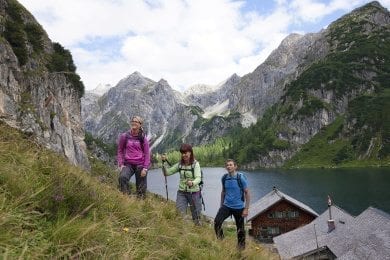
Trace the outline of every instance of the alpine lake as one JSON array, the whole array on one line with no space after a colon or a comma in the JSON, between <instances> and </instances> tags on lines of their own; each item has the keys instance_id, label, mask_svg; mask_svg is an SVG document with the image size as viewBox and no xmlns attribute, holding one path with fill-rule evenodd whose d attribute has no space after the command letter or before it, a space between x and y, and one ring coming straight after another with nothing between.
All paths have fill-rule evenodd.
<instances>
[{"instance_id":1,"label":"alpine lake","mask_svg":"<svg viewBox=\"0 0 390 260\"><path fill-rule=\"evenodd\" d=\"M313 209L319 214L323 213L327 208L327 196L330 195L334 204L343 209L352 215L356 216L370 206L380 209L390 214L390 168L361 168L357 169L302 169L296 170L266 169L251 171L241 171L247 177L251 194L251 204L255 202L268 193L275 187L284 193L304 203ZM221 178L226 171L224 168L208 167L202 167L204 184L202 191L202 195L205 203L205 209L202 213L209 217L214 218L219 208L220 202L220 196L222 187ZM161 169L154 169L149 171L148 176L148 191L158 194L166 198L165 180ZM167 177L168 199L175 201L179 180L179 174L175 174Z\"/></svg>"}]
</instances>

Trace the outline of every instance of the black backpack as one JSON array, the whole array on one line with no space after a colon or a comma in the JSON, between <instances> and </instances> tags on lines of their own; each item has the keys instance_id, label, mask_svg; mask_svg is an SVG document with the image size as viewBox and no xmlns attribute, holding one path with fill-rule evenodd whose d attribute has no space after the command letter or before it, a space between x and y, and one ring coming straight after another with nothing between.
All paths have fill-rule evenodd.
<instances>
[{"instance_id":1,"label":"black backpack","mask_svg":"<svg viewBox=\"0 0 390 260\"><path fill-rule=\"evenodd\" d=\"M241 194L241 200L244 202L245 201L243 185L241 179L242 174L238 172L236 176L236 178L239 188L240 186ZM225 186L226 178L227 178L229 174L227 173L226 172L222 178L222 181L223 191L225 191Z\"/></svg>"}]
</instances>

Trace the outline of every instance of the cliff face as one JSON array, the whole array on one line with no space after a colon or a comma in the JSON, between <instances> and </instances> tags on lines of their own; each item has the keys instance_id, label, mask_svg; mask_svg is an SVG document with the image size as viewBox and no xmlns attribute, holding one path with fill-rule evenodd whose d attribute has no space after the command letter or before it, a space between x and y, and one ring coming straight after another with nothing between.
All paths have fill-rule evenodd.
<instances>
[{"instance_id":1,"label":"cliff face","mask_svg":"<svg viewBox=\"0 0 390 260\"><path fill-rule=\"evenodd\" d=\"M256 118L260 117L264 114L265 110L279 101L284 92L284 88L286 84L297 78L306 67L327 55L329 51L329 45L324 37L324 32L304 35L292 34L285 38L277 49L273 51L263 64L262 64L251 73L243 77L241 81L233 91L233 95L237 97L235 108L242 114L251 114Z\"/></svg>"},{"instance_id":2,"label":"cliff face","mask_svg":"<svg viewBox=\"0 0 390 260\"><path fill-rule=\"evenodd\" d=\"M59 45L53 45L47 35L30 13L15 1L0 0L0 13L1 17L0 26L0 119L12 126L17 128L30 135L46 147L62 154L74 164L89 168L89 164L86 154L86 147L84 141L84 130L81 115L81 104L80 97L82 93L77 76L72 69L68 71L56 71L53 58Z\"/></svg>"},{"instance_id":3,"label":"cliff face","mask_svg":"<svg viewBox=\"0 0 390 260\"><path fill-rule=\"evenodd\" d=\"M307 165L311 165L310 159L323 154L324 164L334 165L351 160L362 160L385 161L389 159L389 137L388 126L389 120L386 112L389 108L388 101L388 85L390 61L390 47L387 43L390 39L390 15L387 9L383 8L378 2L373 2L355 10L334 22L327 29L322 32L322 42L326 42L327 50L322 58L306 67L293 81L286 85L285 92L277 106L273 115L273 124L269 125L268 130L272 129L277 137L277 141L289 143L281 148L270 147L266 153L258 153L257 158L246 164L247 168L282 166L287 160L292 159L289 166L298 166L303 162ZM316 163L321 166L321 161Z\"/></svg>"}]
</instances>

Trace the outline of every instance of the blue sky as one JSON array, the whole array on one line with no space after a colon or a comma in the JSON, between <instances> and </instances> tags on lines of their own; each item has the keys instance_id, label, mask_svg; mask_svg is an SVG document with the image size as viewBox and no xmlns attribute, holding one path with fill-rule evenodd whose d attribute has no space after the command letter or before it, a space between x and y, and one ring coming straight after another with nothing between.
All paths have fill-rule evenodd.
<instances>
[{"instance_id":1,"label":"blue sky","mask_svg":"<svg viewBox=\"0 0 390 260\"><path fill-rule=\"evenodd\" d=\"M267 58L271 51L275 49L288 34L317 32L348 12L371 1L361 0L278 0L273 1L251 0L244 1L222 0L143 0L19 0L35 17L47 32L52 41L58 42L71 51L79 74L87 89L91 90L99 84L107 84L116 85L118 81L136 71L153 80L157 81L164 77L174 89L183 90L194 84L216 85L235 73L241 76L251 72ZM381 0L382 7L390 8L390 0Z\"/></svg>"}]
</instances>

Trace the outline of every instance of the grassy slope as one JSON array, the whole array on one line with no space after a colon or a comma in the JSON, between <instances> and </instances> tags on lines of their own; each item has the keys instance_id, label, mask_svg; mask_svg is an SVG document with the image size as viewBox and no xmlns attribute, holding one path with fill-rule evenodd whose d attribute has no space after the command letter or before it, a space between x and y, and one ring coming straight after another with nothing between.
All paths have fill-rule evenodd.
<instances>
[{"instance_id":1,"label":"grassy slope","mask_svg":"<svg viewBox=\"0 0 390 260\"><path fill-rule=\"evenodd\" d=\"M66 160L35 143L27 137L0 122L0 258L5 259L25 258L36 259L57 258L120 259L234 259L245 257L252 259L267 259L276 257L252 242L248 242L248 248L240 254L235 251L236 238L232 233L223 242L215 239L213 229L207 225L199 228L188 222L182 220L177 214L173 203L167 203L155 196L150 196L146 201L141 201L121 195L115 187L115 174L100 164L95 164L90 174L68 164Z\"/></svg>"}]
</instances>

